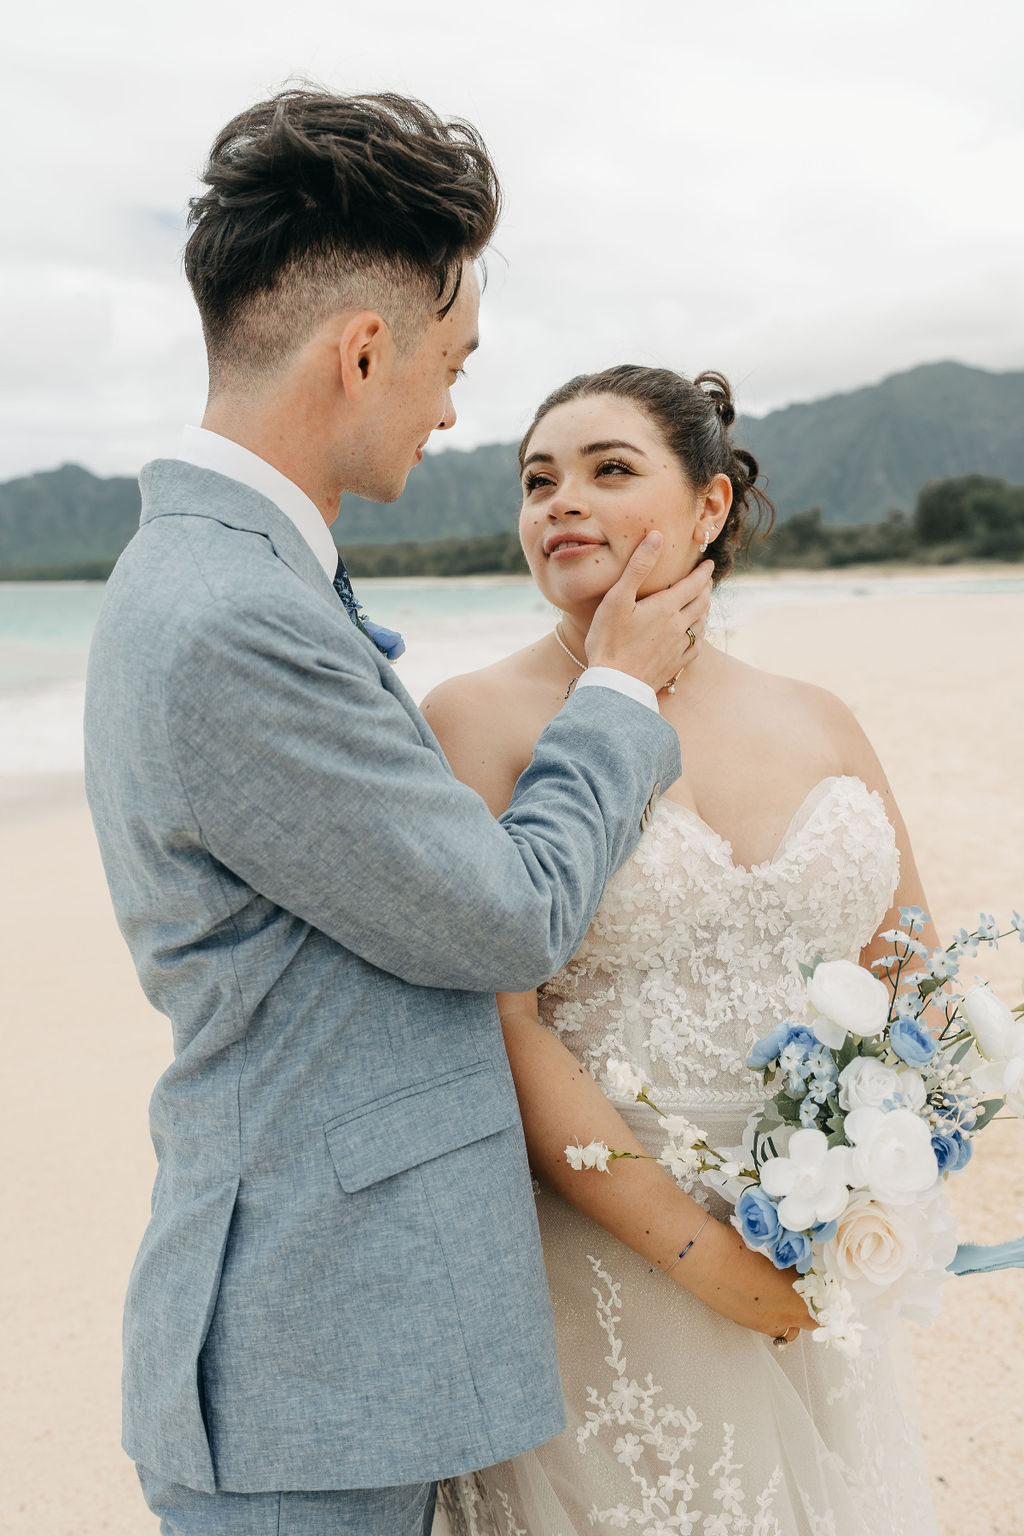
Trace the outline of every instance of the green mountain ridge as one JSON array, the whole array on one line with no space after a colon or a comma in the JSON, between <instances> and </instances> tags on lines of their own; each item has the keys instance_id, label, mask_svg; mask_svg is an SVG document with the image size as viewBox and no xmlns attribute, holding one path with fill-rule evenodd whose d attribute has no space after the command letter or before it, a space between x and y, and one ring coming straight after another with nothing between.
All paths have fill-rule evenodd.
<instances>
[{"instance_id":1,"label":"green mountain ridge","mask_svg":"<svg viewBox=\"0 0 1024 1536\"><path fill-rule=\"evenodd\" d=\"M976 473L1024 483L1024 371L997 373L952 362L925 364L871 386L776 410L762 417L739 417L733 439L756 455L781 519L818 507L826 525L876 523L896 508L909 513L921 486L930 481ZM0 577L104 567L114 561L138 525L139 493L134 478L101 478L78 466L67 465L0 484ZM514 532L520 502L514 444L489 444L469 450L449 449L427 455L400 500L386 506L345 495L333 533L341 547L478 538Z\"/></svg>"}]
</instances>

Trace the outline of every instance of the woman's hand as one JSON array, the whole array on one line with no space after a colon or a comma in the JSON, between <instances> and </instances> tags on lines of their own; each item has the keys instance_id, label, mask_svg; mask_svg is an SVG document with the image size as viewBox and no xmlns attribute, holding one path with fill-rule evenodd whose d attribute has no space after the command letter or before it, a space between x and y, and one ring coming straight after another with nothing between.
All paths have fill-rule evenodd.
<instances>
[{"instance_id":1,"label":"woman's hand","mask_svg":"<svg viewBox=\"0 0 1024 1536\"><path fill-rule=\"evenodd\" d=\"M733 1226L711 1220L704 1228L693 1247L669 1278L678 1280L693 1295L717 1312L743 1327L775 1337L790 1333L790 1340L796 1337L794 1329L814 1329L818 1326L813 1320L802 1298L793 1288L796 1270L778 1270L768 1258L748 1248ZM695 1261L685 1276L680 1272L691 1260Z\"/></svg>"}]
</instances>

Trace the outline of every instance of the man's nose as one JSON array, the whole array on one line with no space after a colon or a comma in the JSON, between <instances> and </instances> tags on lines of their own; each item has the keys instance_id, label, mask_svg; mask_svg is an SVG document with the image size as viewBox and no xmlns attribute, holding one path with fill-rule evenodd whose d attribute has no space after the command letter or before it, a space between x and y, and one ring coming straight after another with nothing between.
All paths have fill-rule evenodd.
<instances>
[{"instance_id":1,"label":"man's nose","mask_svg":"<svg viewBox=\"0 0 1024 1536\"><path fill-rule=\"evenodd\" d=\"M448 430L454 425L457 418L450 390L446 392L445 409L441 420L438 425L438 430Z\"/></svg>"}]
</instances>

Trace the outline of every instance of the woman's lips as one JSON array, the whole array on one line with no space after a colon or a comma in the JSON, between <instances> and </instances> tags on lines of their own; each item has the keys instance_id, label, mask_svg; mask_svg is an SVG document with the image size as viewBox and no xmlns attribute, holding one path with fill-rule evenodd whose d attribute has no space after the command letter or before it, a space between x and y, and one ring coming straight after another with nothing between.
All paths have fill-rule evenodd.
<instances>
[{"instance_id":1,"label":"woman's lips","mask_svg":"<svg viewBox=\"0 0 1024 1536\"><path fill-rule=\"evenodd\" d=\"M567 560L584 554L594 549L603 547L603 541L593 540L561 540L546 551L548 558L552 560Z\"/></svg>"}]
</instances>

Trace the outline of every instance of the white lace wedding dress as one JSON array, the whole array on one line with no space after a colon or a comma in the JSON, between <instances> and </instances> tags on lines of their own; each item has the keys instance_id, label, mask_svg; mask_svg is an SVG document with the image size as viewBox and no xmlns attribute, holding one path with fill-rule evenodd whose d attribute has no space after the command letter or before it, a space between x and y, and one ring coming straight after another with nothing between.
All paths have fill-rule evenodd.
<instances>
[{"instance_id":1,"label":"white lace wedding dress","mask_svg":"<svg viewBox=\"0 0 1024 1536\"><path fill-rule=\"evenodd\" d=\"M539 1190L538 1211L555 1314L569 1422L565 1433L532 1453L442 1486L436 1530L466 1536L574 1536L623 1531L665 1536L926 1536L936 1533L904 1345L851 1364L805 1335L784 1350L717 1315L550 1191ZM773 858L748 870L733 863L731 847L692 811L662 798L639 847L610 884L582 949L541 992L542 1019L599 1078L609 1057L626 1058L640 1070L662 1109L685 1114L706 1130L712 1145L734 1145L762 1086L743 1061L752 1043L801 1007L800 960L857 957L890 905L899 858L881 800L854 777L825 779L807 796ZM643 1106L618 1105L643 1142L660 1152L654 1113ZM697 1195L720 1216L727 1209L715 1195Z\"/></svg>"}]
</instances>

